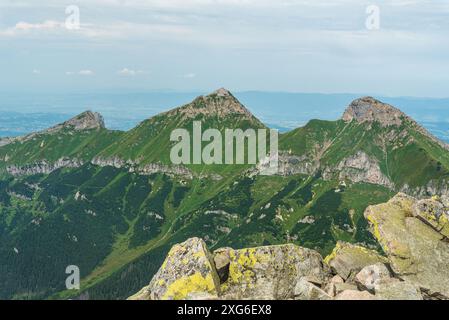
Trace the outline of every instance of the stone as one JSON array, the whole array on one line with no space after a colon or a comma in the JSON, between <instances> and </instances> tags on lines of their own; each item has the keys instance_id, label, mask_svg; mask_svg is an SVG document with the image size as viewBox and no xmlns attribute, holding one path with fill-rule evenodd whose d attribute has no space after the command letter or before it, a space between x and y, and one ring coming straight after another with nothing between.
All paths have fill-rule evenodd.
<instances>
[{"instance_id":1,"label":"stone","mask_svg":"<svg viewBox=\"0 0 449 320\"><path fill-rule=\"evenodd\" d=\"M374 251L360 246L339 241L331 254L325 258L325 262L339 275L345 280L349 279L352 275L353 277L365 267L379 262L386 263L387 259Z\"/></svg>"},{"instance_id":2,"label":"stone","mask_svg":"<svg viewBox=\"0 0 449 320\"><path fill-rule=\"evenodd\" d=\"M230 256L230 248L221 248L223 249L219 249L214 252L214 261L217 272L220 279L221 283L225 282L228 278L229 274Z\"/></svg>"},{"instance_id":3,"label":"stone","mask_svg":"<svg viewBox=\"0 0 449 320\"><path fill-rule=\"evenodd\" d=\"M294 292L294 296L296 300L331 300L332 298L331 296L326 293L326 292L319 288L315 285L309 282L303 277L298 281L295 287Z\"/></svg>"},{"instance_id":4,"label":"stone","mask_svg":"<svg viewBox=\"0 0 449 320\"><path fill-rule=\"evenodd\" d=\"M423 297L420 292L419 288L412 284L408 282L400 281L397 279L387 279L379 281L378 282L375 287L375 293L376 297L382 300L423 300Z\"/></svg>"},{"instance_id":5,"label":"stone","mask_svg":"<svg viewBox=\"0 0 449 320\"><path fill-rule=\"evenodd\" d=\"M344 283L344 281L339 275L335 275L329 282L326 286L325 289L328 294L333 297L334 296L336 295L336 284L340 284Z\"/></svg>"},{"instance_id":6,"label":"stone","mask_svg":"<svg viewBox=\"0 0 449 320\"><path fill-rule=\"evenodd\" d=\"M366 291L346 290L337 295L334 299L335 300L377 300L376 297L367 291Z\"/></svg>"},{"instance_id":7,"label":"stone","mask_svg":"<svg viewBox=\"0 0 449 320\"><path fill-rule=\"evenodd\" d=\"M342 292L350 290L357 291L358 291L358 286L352 283L337 283L335 284L334 285L335 291L335 295L337 295L341 293Z\"/></svg>"},{"instance_id":8,"label":"stone","mask_svg":"<svg viewBox=\"0 0 449 320\"><path fill-rule=\"evenodd\" d=\"M211 297L219 296L220 292L220 281L214 264L212 255L208 250L204 241L197 238L192 238L180 244L173 246L163 264L151 281L148 287L143 288L139 293L129 298L131 300L184 300L190 297L200 296Z\"/></svg>"},{"instance_id":9,"label":"stone","mask_svg":"<svg viewBox=\"0 0 449 320\"><path fill-rule=\"evenodd\" d=\"M364 268L356 275L355 280L360 286L368 290L373 290L378 282L382 280L391 278L391 274L387 267L383 263L379 263L374 265L368 266Z\"/></svg>"},{"instance_id":10,"label":"stone","mask_svg":"<svg viewBox=\"0 0 449 320\"><path fill-rule=\"evenodd\" d=\"M444 236L449 238L449 216L448 212L449 208L444 206L443 204L435 199L425 199L416 202L412 209L412 214L419 219L428 224L435 229Z\"/></svg>"},{"instance_id":11,"label":"stone","mask_svg":"<svg viewBox=\"0 0 449 320\"><path fill-rule=\"evenodd\" d=\"M391 268L396 275L406 281L422 289L428 290L429 295L436 295L449 297L449 244L446 237L416 216L426 215L417 211L421 207L417 200L404 194L399 194L386 203L368 207L365 212L365 216L371 225L371 231L389 258Z\"/></svg>"},{"instance_id":12,"label":"stone","mask_svg":"<svg viewBox=\"0 0 449 320\"><path fill-rule=\"evenodd\" d=\"M261 299L278 300L293 299L295 287L300 277L312 277L324 283L331 276L328 267L324 265L321 255L317 252L313 250L302 248L292 244L272 246L261 247L230 251L229 279L221 286L222 294L222 298L227 299Z\"/></svg>"}]
</instances>

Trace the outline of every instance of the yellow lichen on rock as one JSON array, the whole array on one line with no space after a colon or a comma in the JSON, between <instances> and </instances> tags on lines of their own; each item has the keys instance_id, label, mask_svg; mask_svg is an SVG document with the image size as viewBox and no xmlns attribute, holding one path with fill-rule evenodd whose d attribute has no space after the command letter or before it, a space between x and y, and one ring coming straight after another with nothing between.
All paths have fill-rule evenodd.
<instances>
[{"instance_id":1,"label":"yellow lichen on rock","mask_svg":"<svg viewBox=\"0 0 449 320\"><path fill-rule=\"evenodd\" d=\"M166 291L162 297L163 300L183 300L187 298L189 294L196 293L209 293L213 295L217 293L215 283L213 278L211 274L208 274L204 277L201 273L197 272L190 276L181 277L172 283L168 286Z\"/></svg>"},{"instance_id":2,"label":"yellow lichen on rock","mask_svg":"<svg viewBox=\"0 0 449 320\"><path fill-rule=\"evenodd\" d=\"M381 245L388 257L392 268L395 273L416 286L428 289L432 293L436 293L449 296L449 270L447 266L449 262L449 246L445 239L449 227L446 223L448 214L446 206L436 198L423 200L417 200L404 194L399 194L386 203L368 207L365 212L365 216L371 225L373 234Z\"/></svg>"},{"instance_id":3,"label":"yellow lichen on rock","mask_svg":"<svg viewBox=\"0 0 449 320\"><path fill-rule=\"evenodd\" d=\"M203 240L196 238L192 238L180 244L173 246L161 267L148 286L132 299L173 300L188 299L188 295L203 294L207 294L211 296L218 296L220 292L220 282L213 260L212 256Z\"/></svg>"},{"instance_id":4,"label":"yellow lichen on rock","mask_svg":"<svg viewBox=\"0 0 449 320\"><path fill-rule=\"evenodd\" d=\"M324 259L324 262L332 268L338 274L344 279L346 279L354 275L366 266L375 264L380 262L385 263L387 259L374 251L361 246L339 241L331 254Z\"/></svg>"}]
</instances>

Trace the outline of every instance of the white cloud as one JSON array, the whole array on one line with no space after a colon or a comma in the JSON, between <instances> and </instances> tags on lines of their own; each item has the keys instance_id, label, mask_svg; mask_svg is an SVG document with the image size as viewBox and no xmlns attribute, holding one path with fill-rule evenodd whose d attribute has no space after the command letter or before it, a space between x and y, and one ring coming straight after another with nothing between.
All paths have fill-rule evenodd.
<instances>
[{"instance_id":1,"label":"white cloud","mask_svg":"<svg viewBox=\"0 0 449 320\"><path fill-rule=\"evenodd\" d=\"M118 72L119 75L128 76L133 76L141 74L144 74L145 72L141 70L135 70L127 68L124 68L119 71Z\"/></svg>"},{"instance_id":2,"label":"white cloud","mask_svg":"<svg viewBox=\"0 0 449 320\"><path fill-rule=\"evenodd\" d=\"M82 70L75 72L71 71L67 71L66 74L67 75L74 75L89 76L94 75L94 72L92 70L84 69L86 70Z\"/></svg>"},{"instance_id":3,"label":"white cloud","mask_svg":"<svg viewBox=\"0 0 449 320\"><path fill-rule=\"evenodd\" d=\"M40 70L34 69L32 71L33 74L39 74L42 72Z\"/></svg>"}]
</instances>

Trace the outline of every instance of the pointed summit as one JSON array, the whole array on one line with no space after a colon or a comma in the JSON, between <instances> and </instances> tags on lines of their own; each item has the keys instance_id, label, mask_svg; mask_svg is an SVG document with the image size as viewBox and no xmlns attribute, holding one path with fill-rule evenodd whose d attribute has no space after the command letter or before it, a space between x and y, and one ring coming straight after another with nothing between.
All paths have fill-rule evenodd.
<instances>
[{"instance_id":1,"label":"pointed summit","mask_svg":"<svg viewBox=\"0 0 449 320\"><path fill-rule=\"evenodd\" d=\"M231 92L228 90L224 88L221 88L215 91L211 94L209 95L216 95L222 97L227 97L232 96Z\"/></svg>"},{"instance_id":2,"label":"pointed summit","mask_svg":"<svg viewBox=\"0 0 449 320\"><path fill-rule=\"evenodd\" d=\"M201 115L206 117L215 116L213 117L224 118L230 115L238 115L250 120L254 120L255 118L250 111L243 106L232 94L228 89L221 88L205 96L200 96L190 103L186 105L176 109L170 112L183 114L184 117L191 119Z\"/></svg>"},{"instance_id":3,"label":"pointed summit","mask_svg":"<svg viewBox=\"0 0 449 320\"><path fill-rule=\"evenodd\" d=\"M404 118L408 118L403 112L396 108L388 104L383 103L380 101L372 97L363 97L353 101L346 110L343 115L342 120L349 122L354 120L360 123L371 122L379 122L382 126L401 125Z\"/></svg>"},{"instance_id":4,"label":"pointed summit","mask_svg":"<svg viewBox=\"0 0 449 320\"><path fill-rule=\"evenodd\" d=\"M85 130L100 129L105 128L105 124L102 115L96 112L86 111L82 113L61 124L56 126L55 128L63 127L66 128L70 128L76 130Z\"/></svg>"}]
</instances>

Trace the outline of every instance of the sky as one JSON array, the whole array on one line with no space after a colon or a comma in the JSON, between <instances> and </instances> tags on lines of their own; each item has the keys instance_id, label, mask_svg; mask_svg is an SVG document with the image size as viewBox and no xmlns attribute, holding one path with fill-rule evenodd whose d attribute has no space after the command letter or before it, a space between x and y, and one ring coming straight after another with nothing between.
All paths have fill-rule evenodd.
<instances>
[{"instance_id":1,"label":"sky","mask_svg":"<svg viewBox=\"0 0 449 320\"><path fill-rule=\"evenodd\" d=\"M169 0L0 0L0 92L41 92L210 91L223 87L236 91L254 90L267 91L334 93L355 93L390 96L449 97L449 0ZM79 9L79 26L75 17Z\"/></svg>"}]
</instances>

